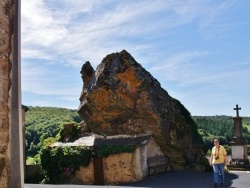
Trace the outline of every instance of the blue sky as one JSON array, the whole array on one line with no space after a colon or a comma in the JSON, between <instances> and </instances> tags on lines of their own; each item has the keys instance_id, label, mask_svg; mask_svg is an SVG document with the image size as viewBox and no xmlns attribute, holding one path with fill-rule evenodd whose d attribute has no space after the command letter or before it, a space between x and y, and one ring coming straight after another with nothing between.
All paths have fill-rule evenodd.
<instances>
[{"instance_id":1,"label":"blue sky","mask_svg":"<svg viewBox=\"0 0 250 188\"><path fill-rule=\"evenodd\" d=\"M79 105L79 98L83 84L80 73L81 67L86 61L90 61L94 69L106 55L126 49L134 58L160 82L162 86L172 97L178 99L190 111L191 115L226 115L235 116L234 108L237 103L243 109L239 112L241 116L250 116L250 12L250 1L245 0L125 0L30 0L26 0L22 2L21 15L21 24L22 84L22 104L30 106L50 106L77 109Z\"/></svg>"}]
</instances>

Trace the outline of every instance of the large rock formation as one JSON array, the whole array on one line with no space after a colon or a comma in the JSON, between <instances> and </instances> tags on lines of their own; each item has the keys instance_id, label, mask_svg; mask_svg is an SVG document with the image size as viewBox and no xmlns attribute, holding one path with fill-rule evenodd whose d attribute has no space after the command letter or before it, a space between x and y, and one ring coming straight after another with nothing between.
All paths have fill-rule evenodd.
<instances>
[{"instance_id":1,"label":"large rock formation","mask_svg":"<svg viewBox=\"0 0 250 188\"><path fill-rule=\"evenodd\" d=\"M92 132L103 135L111 135L124 134L135 135L145 133L153 133L154 138L161 148L164 153L169 156L174 163L181 166L203 159L204 156L202 140L197 131L196 126L185 107L177 100L173 98L163 89L158 81L138 63L127 51L124 50L119 53L114 53L106 56L95 71L88 61L82 67L81 73L84 83L80 99L81 103L79 107L79 114L84 121L85 125L85 131Z\"/></svg>"}]
</instances>

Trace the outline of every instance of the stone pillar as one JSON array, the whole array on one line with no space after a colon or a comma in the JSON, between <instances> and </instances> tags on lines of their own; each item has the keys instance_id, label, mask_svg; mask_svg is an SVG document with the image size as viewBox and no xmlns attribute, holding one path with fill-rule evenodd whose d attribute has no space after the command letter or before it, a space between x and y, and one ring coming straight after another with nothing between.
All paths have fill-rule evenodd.
<instances>
[{"instance_id":1,"label":"stone pillar","mask_svg":"<svg viewBox=\"0 0 250 188\"><path fill-rule=\"evenodd\" d=\"M20 49L19 34L20 4L20 0L0 0L0 136L0 188L16 188L23 187L23 168L20 166L23 164L22 151L20 140L20 135L22 135L22 131L18 130L21 128L21 105L20 96L21 92L20 87Z\"/></svg>"},{"instance_id":2,"label":"stone pillar","mask_svg":"<svg viewBox=\"0 0 250 188\"><path fill-rule=\"evenodd\" d=\"M21 19L20 12L20 7L21 0L12 0L13 4L13 20L14 24L13 25L12 46L12 75L11 73L12 78L11 99L11 122L10 126L11 130L10 131L11 135L10 150L10 177L9 188L24 188L24 181L23 148L23 140L22 121L22 117L21 94L21 63L20 58L21 52L20 54L21 49L20 44L20 17Z\"/></svg>"},{"instance_id":3,"label":"stone pillar","mask_svg":"<svg viewBox=\"0 0 250 188\"><path fill-rule=\"evenodd\" d=\"M242 120L243 118L239 116L235 116L237 117L233 117L234 123L234 137L239 139L243 137L242 132Z\"/></svg>"},{"instance_id":4,"label":"stone pillar","mask_svg":"<svg viewBox=\"0 0 250 188\"><path fill-rule=\"evenodd\" d=\"M234 110L236 110L236 115L237 116L233 117L234 123L234 135L231 142L230 143L231 147L232 159L232 164L237 165L245 165L248 163L247 156L247 143L243 136L242 131L242 120L243 118L239 116L239 111L237 111L242 109L237 107L239 106L237 104L235 109L234 107Z\"/></svg>"}]
</instances>

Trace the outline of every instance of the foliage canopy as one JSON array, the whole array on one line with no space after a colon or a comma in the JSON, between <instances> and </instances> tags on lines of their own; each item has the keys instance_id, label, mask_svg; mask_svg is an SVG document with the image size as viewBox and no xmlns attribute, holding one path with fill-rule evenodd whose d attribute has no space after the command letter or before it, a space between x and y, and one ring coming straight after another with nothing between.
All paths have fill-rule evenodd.
<instances>
[{"instance_id":1,"label":"foliage canopy","mask_svg":"<svg viewBox=\"0 0 250 188\"><path fill-rule=\"evenodd\" d=\"M25 145L26 157L32 156L31 157L35 156L38 152L44 145L48 144L48 142L53 143L53 137L55 139L63 125L64 124L68 122L72 122L79 123L81 120L76 110L72 110L63 108L47 107L34 107L28 106L29 110L26 112L25 119Z\"/></svg>"},{"instance_id":2,"label":"foliage canopy","mask_svg":"<svg viewBox=\"0 0 250 188\"><path fill-rule=\"evenodd\" d=\"M206 146L211 149L213 146L213 140L214 138L218 138L220 140L220 144L224 145L227 150L228 153L230 153L229 144L232 140L233 133L234 129L234 124L233 117L229 116L192 116L193 119L196 123L198 127L198 130L201 135ZM250 117L243 117L243 123L242 121L243 126L242 130L244 138L245 138L248 143L250 143L250 133L249 129L250 123Z\"/></svg>"}]
</instances>

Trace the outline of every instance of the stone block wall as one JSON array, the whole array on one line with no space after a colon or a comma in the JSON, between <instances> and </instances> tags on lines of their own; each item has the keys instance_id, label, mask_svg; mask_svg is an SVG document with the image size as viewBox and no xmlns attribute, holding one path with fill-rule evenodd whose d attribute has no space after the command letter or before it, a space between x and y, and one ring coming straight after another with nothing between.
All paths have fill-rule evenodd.
<instances>
[{"instance_id":1,"label":"stone block wall","mask_svg":"<svg viewBox=\"0 0 250 188\"><path fill-rule=\"evenodd\" d=\"M147 144L147 157L153 157L159 155L164 155L162 151L161 150L160 146L157 144L153 138L151 138Z\"/></svg>"},{"instance_id":2,"label":"stone block wall","mask_svg":"<svg viewBox=\"0 0 250 188\"><path fill-rule=\"evenodd\" d=\"M12 53L12 42L13 30L14 20L13 22L14 1L10 0L1 0L0 3L0 136L0 188L4 188L8 187L9 182L10 162L10 154L9 149L10 143L10 99L11 85Z\"/></svg>"},{"instance_id":3,"label":"stone block wall","mask_svg":"<svg viewBox=\"0 0 250 188\"><path fill-rule=\"evenodd\" d=\"M103 158L104 172L104 179L106 184L117 184L121 183L137 181L135 179L134 166L132 165L134 159L132 153L120 153L122 154L108 156L107 158Z\"/></svg>"},{"instance_id":4,"label":"stone block wall","mask_svg":"<svg viewBox=\"0 0 250 188\"><path fill-rule=\"evenodd\" d=\"M80 167L80 168L77 172L76 170L75 179L74 177L71 183L81 184L85 184L90 185L94 184L94 173L93 162L93 158L90 163L87 167Z\"/></svg>"},{"instance_id":5,"label":"stone block wall","mask_svg":"<svg viewBox=\"0 0 250 188\"><path fill-rule=\"evenodd\" d=\"M135 151L132 153L124 153L113 155L108 156L103 158L104 184L110 185L113 184L126 183L139 181L141 180L145 177L147 173L143 173L142 169L141 160L141 147L137 147ZM88 184L90 185L95 183L94 176L94 169L93 160L91 160L90 164L86 167L80 167L80 169L76 171L75 177L72 179L70 183L77 184Z\"/></svg>"}]
</instances>

